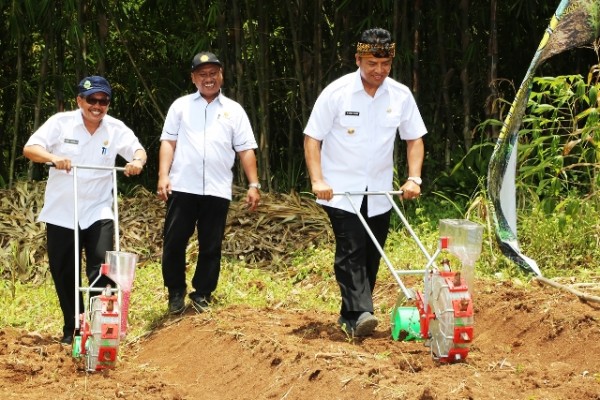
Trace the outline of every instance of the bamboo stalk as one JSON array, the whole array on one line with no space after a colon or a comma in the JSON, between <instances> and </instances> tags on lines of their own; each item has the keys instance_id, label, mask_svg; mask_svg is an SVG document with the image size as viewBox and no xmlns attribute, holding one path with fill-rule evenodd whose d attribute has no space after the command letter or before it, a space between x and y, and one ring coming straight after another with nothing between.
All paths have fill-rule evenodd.
<instances>
[{"instance_id":1,"label":"bamboo stalk","mask_svg":"<svg viewBox=\"0 0 600 400\"><path fill-rule=\"evenodd\" d=\"M564 290L578 297L581 301L588 302L593 302L600 303L600 297L586 294L570 287L556 282L547 278L541 276L537 276L534 278L540 282L559 289Z\"/></svg>"}]
</instances>

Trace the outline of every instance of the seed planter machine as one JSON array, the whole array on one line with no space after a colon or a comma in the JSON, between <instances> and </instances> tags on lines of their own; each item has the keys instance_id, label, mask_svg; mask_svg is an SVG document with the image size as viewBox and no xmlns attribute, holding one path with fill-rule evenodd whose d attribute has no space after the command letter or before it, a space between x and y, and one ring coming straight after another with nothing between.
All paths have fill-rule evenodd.
<instances>
[{"instance_id":1,"label":"seed planter machine","mask_svg":"<svg viewBox=\"0 0 600 400\"><path fill-rule=\"evenodd\" d=\"M440 234L438 247L431 255L421 242L394 200L393 195L401 195L402 191L367 192L342 192L333 194L347 198L401 290L397 301L391 312L391 333L394 340L411 341L423 341L430 349L432 358L442 363L450 363L465 360L474 337L473 319L473 302L472 291L474 272L474 265L481 252L483 229L482 225L463 219L444 219L439 221ZM386 196L395 212L427 260L423 269L415 270L401 270L394 267L360 213L360 206L352 202L352 196ZM422 275L423 285L421 291L407 288L401 278L405 275ZM450 267L451 259L460 261L461 267L456 269Z\"/></svg>"},{"instance_id":2,"label":"seed planter machine","mask_svg":"<svg viewBox=\"0 0 600 400\"><path fill-rule=\"evenodd\" d=\"M115 368L117 361L120 342L127 336L127 322L130 298L138 256L134 254L120 251L119 240L119 223L117 185L117 172L126 170L122 167L72 165L74 197L74 228L75 266L75 331L72 352L74 358L84 360L86 371L98 371ZM101 265L100 275L86 287L80 285L79 231L78 198L78 172L80 170L105 170L111 172L113 185L114 245L115 250L106 252L105 263ZM93 287L103 274L115 282L116 288L109 285L104 288ZM79 296L82 295L84 300L84 309L80 310Z\"/></svg>"}]
</instances>

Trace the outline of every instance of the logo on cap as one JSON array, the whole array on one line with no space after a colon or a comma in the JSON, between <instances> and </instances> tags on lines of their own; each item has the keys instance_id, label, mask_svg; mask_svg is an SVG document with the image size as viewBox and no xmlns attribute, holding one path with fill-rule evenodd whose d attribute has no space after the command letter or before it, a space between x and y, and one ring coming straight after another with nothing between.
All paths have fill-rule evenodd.
<instances>
[{"instance_id":1,"label":"logo on cap","mask_svg":"<svg viewBox=\"0 0 600 400\"><path fill-rule=\"evenodd\" d=\"M86 80L83 85L83 87L87 90L93 87L93 86L90 81L91 80Z\"/></svg>"},{"instance_id":2,"label":"logo on cap","mask_svg":"<svg viewBox=\"0 0 600 400\"><path fill-rule=\"evenodd\" d=\"M200 59L201 62L205 62L209 60L209 56L207 55L202 55Z\"/></svg>"}]
</instances>

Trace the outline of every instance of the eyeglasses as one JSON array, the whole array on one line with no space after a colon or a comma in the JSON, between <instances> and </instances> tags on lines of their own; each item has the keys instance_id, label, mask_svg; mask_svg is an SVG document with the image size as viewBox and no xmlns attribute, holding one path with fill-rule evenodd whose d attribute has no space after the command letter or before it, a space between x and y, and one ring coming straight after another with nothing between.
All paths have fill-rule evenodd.
<instances>
[{"instance_id":1,"label":"eyeglasses","mask_svg":"<svg viewBox=\"0 0 600 400\"><path fill-rule=\"evenodd\" d=\"M89 96L87 97L85 97L85 101L90 105L94 105L98 104L101 106L108 106L110 103L110 99L108 98L97 98Z\"/></svg>"}]
</instances>

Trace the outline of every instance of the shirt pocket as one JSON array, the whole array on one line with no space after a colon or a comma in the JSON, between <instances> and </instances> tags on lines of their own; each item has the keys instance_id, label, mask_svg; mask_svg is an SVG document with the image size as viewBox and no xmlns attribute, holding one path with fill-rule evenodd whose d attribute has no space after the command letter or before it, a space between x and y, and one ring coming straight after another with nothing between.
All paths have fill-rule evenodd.
<instances>
[{"instance_id":1,"label":"shirt pocket","mask_svg":"<svg viewBox=\"0 0 600 400\"><path fill-rule=\"evenodd\" d=\"M402 116L400 113L396 112L387 112L381 117L380 122L382 127L383 126L387 128L396 128L400 127L402 120Z\"/></svg>"},{"instance_id":2,"label":"shirt pocket","mask_svg":"<svg viewBox=\"0 0 600 400\"><path fill-rule=\"evenodd\" d=\"M114 166L116 157L115 149L107 146L101 146L99 160L100 165L109 166Z\"/></svg>"},{"instance_id":3,"label":"shirt pocket","mask_svg":"<svg viewBox=\"0 0 600 400\"><path fill-rule=\"evenodd\" d=\"M78 140L76 139L64 138L60 145L58 147L58 154L65 157L70 158L77 157L80 153L80 145Z\"/></svg>"},{"instance_id":4,"label":"shirt pocket","mask_svg":"<svg viewBox=\"0 0 600 400\"><path fill-rule=\"evenodd\" d=\"M360 139L364 135L363 128L362 130L363 124L362 117L359 115L342 115L339 120L339 132L337 133L349 141L354 141Z\"/></svg>"}]
</instances>

